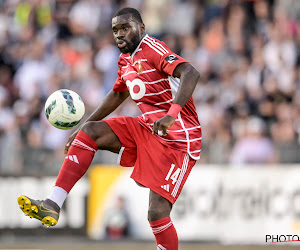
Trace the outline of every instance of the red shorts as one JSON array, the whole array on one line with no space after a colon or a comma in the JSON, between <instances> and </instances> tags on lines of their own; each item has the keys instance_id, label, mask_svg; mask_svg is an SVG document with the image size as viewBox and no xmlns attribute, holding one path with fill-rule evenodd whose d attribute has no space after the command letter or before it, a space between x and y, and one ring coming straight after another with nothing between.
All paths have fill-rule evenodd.
<instances>
[{"instance_id":1,"label":"red shorts","mask_svg":"<svg viewBox=\"0 0 300 250\"><path fill-rule=\"evenodd\" d=\"M129 117L119 117L107 119L105 121L115 133L118 137L122 145L122 147L119 153L119 162L122 167L134 167L131 177L133 179L140 184L148 188L169 200L173 204L174 204L180 193L196 161L191 158L186 152L184 152L169 148L159 142L154 136L138 123L137 118Z\"/></svg>"}]
</instances>

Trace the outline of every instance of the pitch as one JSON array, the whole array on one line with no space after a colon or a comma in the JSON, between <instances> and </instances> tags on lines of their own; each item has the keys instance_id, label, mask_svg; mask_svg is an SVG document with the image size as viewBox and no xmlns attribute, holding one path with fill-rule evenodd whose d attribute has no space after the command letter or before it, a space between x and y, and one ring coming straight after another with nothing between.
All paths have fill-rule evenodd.
<instances>
[{"instance_id":1,"label":"pitch","mask_svg":"<svg viewBox=\"0 0 300 250\"><path fill-rule=\"evenodd\" d=\"M64 240L60 240L56 241L54 237L52 240L47 239L44 243L39 242L37 243L30 243L30 240L26 240L13 243L0 243L0 250L9 249L15 249L21 250L25 249L40 250L40 249L47 250L100 250L100 249L107 250L153 250L156 248L154 242L140 242L130 241L108 242L83 241L79 242L76 240L72 242L72 239ZM268 246L224 246L213 244L191 243L184 242L179 244L179 249L182 250L264 250L273 249L280 250L299 249L299 246L288 246L284 245L280 246L276 246L272 245Z\"/></svg>"}]
</instances>

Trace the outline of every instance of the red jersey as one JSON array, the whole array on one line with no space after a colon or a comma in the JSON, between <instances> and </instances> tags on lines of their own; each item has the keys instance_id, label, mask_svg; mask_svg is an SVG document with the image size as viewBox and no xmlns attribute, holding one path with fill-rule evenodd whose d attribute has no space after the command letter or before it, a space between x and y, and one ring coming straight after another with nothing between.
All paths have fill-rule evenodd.
<instances>
[{"instance_id":1,"label":"red jersey","mask_svg":"<svg viewBox=\"0 0 300 250\"><path fill-rule=\"evenodd\" d=\"M137 104L143 114L137 118L139 123L149 131L153 132L153 125L156 120L166 115L175 97L179 87L180 79L173 77L173 72L179 64L187 61L174 53L167 47L165 43L147 35L146 34L132 55L126 54L121 54L118 63L119 67L118 76L113 88L114 92L121 92L129 89L131 97ZM161 143L169 147L186 152L195 160L200 159L201 138L201 128L192 98L191 97L179 114L173 126L169 128L166 136L154 135Z\"/></svg>"}]
</instances>

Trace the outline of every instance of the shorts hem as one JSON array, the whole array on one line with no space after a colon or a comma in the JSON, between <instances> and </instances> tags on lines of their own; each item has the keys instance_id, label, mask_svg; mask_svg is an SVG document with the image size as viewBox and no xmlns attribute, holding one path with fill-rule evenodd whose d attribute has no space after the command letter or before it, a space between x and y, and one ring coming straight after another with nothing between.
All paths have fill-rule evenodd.
<instances>
[{"instance_id":1,"label":"shorts hem","mask_svg":"<svg viewBox=\"0 0 300 250\"><path fill-rule=\"evenodd\" d=\"M177 198L171 198L169 195L165 194L165 195L160 193L160 191L159 193L160 189L149 187L150 186L145 183L134 178L135 177L130 176L130 178L131 178L135 181L147 188L148 188L154 192L158 194L166 199L171 203L174 204L176 202ZM178 197L178 193L176 196Z\"/></svg>"},{"instance_id":2,"label":"shorts hem","mask_svg":"<svg viewBox=\"0 0 300 250\"><path fill-rule=\"evenodd\" d=\"M121 163L121 158L124 151L125 147L121 147L120 151L119 152L117 160L117 164L121 165L121 164L120 161Z\"/></svg>"}]
</instances>

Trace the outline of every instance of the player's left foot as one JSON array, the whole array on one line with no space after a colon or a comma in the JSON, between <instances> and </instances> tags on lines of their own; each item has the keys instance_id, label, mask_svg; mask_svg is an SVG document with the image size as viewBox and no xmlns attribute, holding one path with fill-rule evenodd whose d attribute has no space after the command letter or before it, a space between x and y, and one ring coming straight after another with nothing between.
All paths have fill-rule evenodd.
<instances>
[{"instance_id":1,"label":"player's left foot","mask_svg":"<svg viewBox=\"0 0 300 250\"><path fill-rule=\"evenodd\" d=\"M18 199L18 203L20 208L26 216L28 216L31 218L35 218L39 220L44 224L49 227L51 226L55 226L57 224L59 216L60 208L56 203L51 200L48 199L44 200L35 200L25 196L19 196Z\"/></svg>"}]
</instances>

